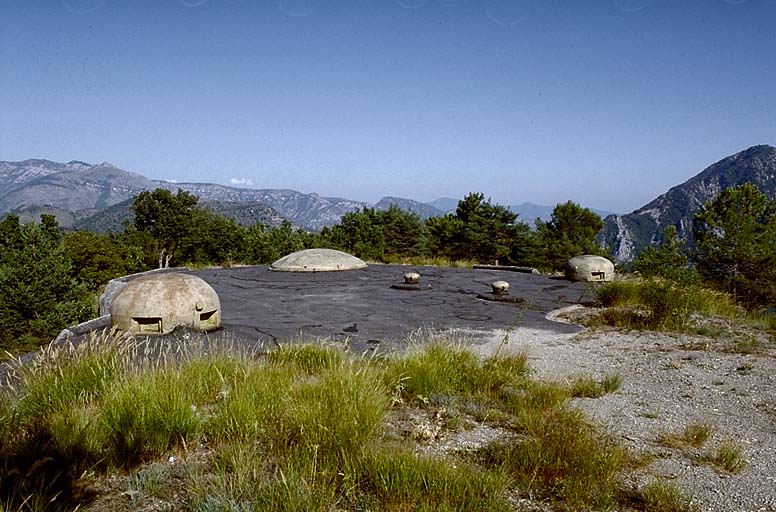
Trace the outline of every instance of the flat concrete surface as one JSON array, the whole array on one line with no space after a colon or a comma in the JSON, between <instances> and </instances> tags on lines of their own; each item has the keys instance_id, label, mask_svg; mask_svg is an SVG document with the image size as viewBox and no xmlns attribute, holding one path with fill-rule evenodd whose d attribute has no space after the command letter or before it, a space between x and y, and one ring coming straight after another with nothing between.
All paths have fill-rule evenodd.
<instances>
[{"instance_id":1,"label":"flat concrete surface","mask_svg":"<svg viewBox=\"0 0 776 512\"><path fill-rule=\"evenodd\" d=\"M474 270L427 267L371 264L369 268L337 272L297 273L272 271L267 267L242 267L227 269L212 269L190 272L209 283L217 292L221 301L223 331L237 340L248 343L262 342L266 344L325 338L337 341L349 340L352 350L365 350L378 347L389 350L403 347L408 337L422 330L465 330L474 338L484 338L497 330L504 330L514 326L565 333L578 332L578 327L545 320L545 314L556 309L594 300L594 286L538 275L490 270ZM508 303L479 299L477 295L490 296L490 282L503 279L510 283L509 296L526 300ZM405 272L419 272L421 290L393 289L391 285L402 284Z\"/></svg>"}]
</instances>

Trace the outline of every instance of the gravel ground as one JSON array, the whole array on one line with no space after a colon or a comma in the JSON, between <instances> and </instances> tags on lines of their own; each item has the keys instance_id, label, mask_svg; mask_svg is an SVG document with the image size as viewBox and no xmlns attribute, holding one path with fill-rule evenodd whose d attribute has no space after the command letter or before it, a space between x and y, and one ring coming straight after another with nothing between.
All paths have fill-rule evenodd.
<instances>
[{"instance_id":1,"label":"gravel ground","mask_svg":"<svg viewBox=\"0 0 776 512\"><path fill-rule=\"evenodd\" d=\"M715 338L647 332L623 332L607 329L595 329L576 334L564 334L536 329L517 329L509 334L505 349L526 352L537 376L542 379L564 380L584 372L598 378L608 374L618 374L624 379L618 392L595 399L577 399L576 404L588 413L589 417L634 452L649 455L652 462L629 477L629 485L640 486L658 477L667 479L691 496L700 511L776 511L776 349L772 341L755 332L724 335ZM727 440L741 445L747 465L739 474L731 474L698 460ZM680 433L688 424L711 425L713 434L701 448L672 448L658 442L660 434ZM568 322L583 313L584 307L574 306L549 314L548 318ZM502 343L506 333L500 332L491 341L476 347L482 355L492 354ZM741 353L750 350L753 339L759 346L755 353Z\"/></svg>"}]
</instances>

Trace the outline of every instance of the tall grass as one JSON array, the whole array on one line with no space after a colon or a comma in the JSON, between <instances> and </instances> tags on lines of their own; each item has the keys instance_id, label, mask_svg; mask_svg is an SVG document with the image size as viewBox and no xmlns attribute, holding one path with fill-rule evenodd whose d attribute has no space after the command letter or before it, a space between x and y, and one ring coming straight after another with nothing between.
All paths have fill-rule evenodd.
<instances>
[{"instance_id":1,"label":"tall grass","mask_svg":"<svg viewBox=\"0 0 776 512\"><path fill-rule=\"evenodd\" d=\"M256 443L236 442L217 446L212 475L199 475L190 482L192 490L191 510L207 512L244 510L249 511L267 510L272 511L328 511L337 500L335 474L318 466L316 457L296 457L273 459Z\"/></svg>"},{"instance_id":2,"label":"tall grass","mask_svg":"<svg viewBox=\"0 0 776 512\"><path fill-rule=\"evenodd\" d=\"M744 451L742 446L738 442L731 440L725 440L712 449L708 451L700 457L700 460L713 466L724 472L732 474L737 474L744 470L748 464L743 455Z\"/></svg>"},{"instance_id":3,"label":"tall grass","mask_svg":"<svg viewBox=\"0 0 776 512\"><path fill-rule=\"evenodd\" d=\"M402 257L393 255L389 255L384 258L384 263L391 264L396 264L422 266L429 266L451 268L463 268L470 269L479 262L473 260L454 260L444 257L419 256L413 257Z\"/></svg>"},{"instance_id":4,"label":"tall grass","mask_svg":"<svg viewBox=\"0 0 776 512\"><path fill-rule=\"evenodd\" d=\"M130 467L141 461L161 454L175 447L184 446L192 440L199 430L199 422L192 404L194 400L189 388L178 372L168 371L135 376L117 386L104 400L100 417L100 429L105 438L104 443L109 452L111 462L116 465Z\"/></svg>"},{"instance_id":5,"label":"tall grass","mask_svg":"<svg viewBox=\"0 0 776 512\"><path fill-rule=\"evenodd\" d=\"M574 378L570 384L570 393L573 397L596 398L615 392L619 389L622 383L622 377L617 374L612 374L606 375L599 381L595 380L591 375L583 374Z\"/></svg>"},{"instance_id":6,"label":"tall grass","mask_svg":"<svg viewBox=\"0 0 776 512\"><path fill-rule=\"evenodd\" d=\"M36 364L16 369L16 384L0 396L0 460L0 502L13 509L45 499L49 511L80 506L81 474L103 475L115 467L129 474L127 485L138 508L144 495L172 495L163 488L173 476L154 463L172 455L183 460L190 454L207 452L206 462L174 478L185 478L184 499L190 510L509 510L509 494L528 492L571 508L608 507L615 500L616 477L627 457L568 404L573 393L567 384L532 381L525 355L498 355L482 360L463 347L437 342L414 347L405 354L366 358L329 345L288 345L259 358L187 342L178 345L161 340L159 346L143 346L107 335L87 348L45 353ZM397 435L390 416L408 408L446 410L454 417L476 418L502 430L505 434L472 456L464 453L428 458L413 454L414 441Z\"/></svg>"},{"instance_id":7,"label":"tall grass","mask_svg":"<svg viewBox=\"0 0 776 512\"><path fill-rule=\"evenodd\" d=\"M467 463L452 464L448 461L418 456L408 450L387 448L370 454L364 461L359 484L363 492L372 498L373 505L379 504L381 510L419 510L490 511L511 510L504 498L509 485L509 478L501 471L484 470Z\"/></svg>"},{"instance_id":8,"label":"tall grass","mask_svg":"<svg viewBox=\"0 0 776 512\"><path fill-rule=\"evenodd\" d=\"M664 446L675 448L698 448L702 447L713 433L713 429L709 424L694 422L689 424L679 433L663 433L658 436L658 443Z\"/></svg>"},{"instance_id":9,"label":"tall grass","mask_svg":"<svg viewBox=\"0 0 776 512\"><path fill-rule=\"evenodd\" d=\"M402 357L392 360L386 370L386 381L389 385L393 384L404 400L412 402L444 401L451 396L497 395L520 386L527 377L529 372L526 354L510 354L481 361L472 353L460 347L456 348L442 342L438 341L425 346L416 346Z\"/></svg>"}]
</instances>

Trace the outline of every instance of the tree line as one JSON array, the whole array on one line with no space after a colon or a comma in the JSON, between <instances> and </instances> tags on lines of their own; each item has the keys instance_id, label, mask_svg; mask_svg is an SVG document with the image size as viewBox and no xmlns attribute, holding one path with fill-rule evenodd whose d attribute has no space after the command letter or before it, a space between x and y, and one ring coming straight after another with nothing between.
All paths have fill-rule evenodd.
<instances>
[{"instance_id":1,"label":"tree line","mask_svg":"<svg viewBox=\"0 0 776 512\"><path fill-rule=\"evenodd\" d=\"M242 226L234 220L199 207L197 197L181 190L176 193L161 189L143 192L133 201L134 220L125 222L122 232L105 234L82 231L62 233L53 215L42 215L40 224L23 224L13 214L0 221L0 351L21 352L48 341L64 327L96 316L96 293L110 278L163 266L195 265L267 264L291 252L309 248L336 248L374 262L433 261L441 260L536 267L546 271L561 271L569 258L581 254L609 255L594 239L604 224L597 214L570 201L556 206L548 222L537 220L532 227L507 208L493 203L481 193L470 193L460 200L454 212L424 220L414 213L393 206L386 210L366 208L345 214L338 224L313 234L286 222L272 229L260 224ZM776 201L767 199L753 184L726 190L702 208L695 218L696 249L688 249L670 230L662 246L646 248L632 266L644 275L673 279L702 281L727 291L750 308L776 304L776 254Z\"/></svg>"}]
</instances>

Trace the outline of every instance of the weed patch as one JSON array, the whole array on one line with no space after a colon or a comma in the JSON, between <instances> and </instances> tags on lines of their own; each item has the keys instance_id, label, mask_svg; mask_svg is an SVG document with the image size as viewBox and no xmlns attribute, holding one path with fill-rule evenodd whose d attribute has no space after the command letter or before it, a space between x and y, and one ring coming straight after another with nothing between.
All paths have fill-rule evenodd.
<instances>
[{"instance_id":1,"label":"weed patch","mask_svg":"<svg viewBox=\"0 0 776 512\"><path fill-rule=\"evenodd\" d=\"M743 456L743 447L735 441L728 440L722 442L714 448L703 454L699 459L703 463L709 464L718 469L724 472L732 474L738 474L748 465Z\"/></svg>"},{"instance_id":2,"label":"weed patch","mask_svg":"<svg viewBox=\"0 0 776 512\"><path fill-rule=\"evenodd\" d=\"M641 490L637 501L641 502L644 510L651 512L694 512L699 509L693 505L691 497L686 496L675 484L660 480L656 480L644 486Z\"/></svg>"},{"instance_id":3,"label":"weed patch","mask_svg":"<svg viewBox=\"0 0 776 512\"><path fill-rule=\"evenodd\" d=\"M658 443L664 446L675 448L699 448L703 446L713 433L713 429L710 425L702 423L691 423L684 428L681 433L664 433L658 436Z\"/></svg>"},{"instance_id":4,"label":"weed patch","mask_svg":"<svg viewBox=\"0 0 776 512\"><path fill-rule=\"evenodd\" d=\"M583 507L587 506L604 507L611 506L615 501L618 485L616 476L622 469L627 459L626 453L611 442L600 436L584 419L578 411L563 408L551 410L523 424L525 436L514 441L494 443L480 451L481 459L486 466L503 470L514 479L526 492L560 500L571 507Z\"/></svg>"},{"instance_id":5,"label":"weed patch","mask_svg":"<svg viewBox=\"0 0 776 512\"><path fill-rule=\"evenodd\" d=\"M580 375L573 379L569 387L571 396L578 398L582 397L587 398L598 398L607 394L616 392L621 387L622 381L622 377L617 374L611 374L603 377L602 381L596 381L591 375Z\"/></svg>"}]
</instances>

